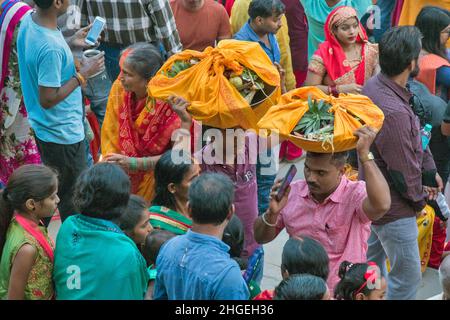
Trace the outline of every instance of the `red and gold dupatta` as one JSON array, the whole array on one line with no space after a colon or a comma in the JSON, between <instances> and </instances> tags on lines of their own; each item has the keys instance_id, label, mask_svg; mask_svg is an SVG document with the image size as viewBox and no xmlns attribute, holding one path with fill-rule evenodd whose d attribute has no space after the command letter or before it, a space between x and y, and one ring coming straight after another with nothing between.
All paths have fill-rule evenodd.
<instances>
[{"instance_id":1,"label":"red and gold dupatta","mask_svg":"<svg viewBox=\"0 0 450 320\"><path fill-rule=\"evenodd\" d=\"M328 74L333 81L340 78L346 74L352 71L352 67L348 63L345 53L338 40L333 33L333 26L341 23L350 18L354 17L358 19L356 10L350 7L342 6L333 10L329 15L325 24L324 30L325 34L325 42L322 43L315 54L321 57L326 68ZM360 30L357 36L356 41L362 44L361 57L362 59L357 68L353 70L357 84L364 85L365 79L365 46L368 39L367 35L362 25L358 20Z\"/></svg>"},{"instance_id":2,"label":"red and gold dupatta","mask_svg":"<svg viewBox=\"0 0 450 320\"><path fill-rule=\"evenodd\" d=\"M145 157L161 155L171 147L171 138L173 131L179 128L181 124L179 117L172 110L169 104L157 100L149 99L145 99L137 102L134 98L134 94L125 91L120 81L116 80L113 85L109 96L106 114L102 129L101 144L102 142L102 154L115 153L122 154L131 157ZM152 200L154 183L153 172L130 171L129 174L132 184L132 193L137 194L148 200Z\"/></svg>"}]
</instances>

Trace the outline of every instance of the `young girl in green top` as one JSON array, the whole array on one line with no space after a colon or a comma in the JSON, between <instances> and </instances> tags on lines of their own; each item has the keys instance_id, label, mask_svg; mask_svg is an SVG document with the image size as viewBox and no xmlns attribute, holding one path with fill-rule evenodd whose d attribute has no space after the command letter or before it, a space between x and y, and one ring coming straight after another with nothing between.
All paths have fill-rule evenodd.
<instances>
[{"instance_id":1,"label":"young girl in green top","mask_svg":"<svg viewBox=\"0 0 450 320\"><path fill-rule=\"evenodd\" d=\"M148 208L146 201L141 197L137 195L131 195L126 209L124 213L121 216L118 222L119 227L124 231L126 235L130 237L135 243L141 251L147 236L153 229L150 223L150 215L147 208Z\"/></svg>"},{"instance_id":2,"label":"young girl in green top","mask_svg":"<svg viewBox=\"0 0 450 320\"><path fill-rule=\"evenodd\" d=\"M23 299L32 300L53 298L54 292L52 281L53 262L54 258L53 251L54 245L48 234L46 229L40 220L47 217L51 217L57 208L59 201L57 194L58 188L58 181L56 173L46 166L40 165L24 165L13 172L6 187L0 195L0 299L12 299L16 300Z\"/></svg>"}]
</instances>

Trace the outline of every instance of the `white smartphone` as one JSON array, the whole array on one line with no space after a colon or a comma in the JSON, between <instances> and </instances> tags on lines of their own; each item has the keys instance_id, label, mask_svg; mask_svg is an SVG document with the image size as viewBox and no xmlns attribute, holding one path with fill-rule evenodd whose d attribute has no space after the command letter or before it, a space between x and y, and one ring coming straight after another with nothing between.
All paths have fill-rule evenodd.
<instances>
[{"instance_id":1,"label":"white smartphone","mask_svg":"<svg viewBox=\"0 0 450 320\"><path fill-rule=\"evenodd\" d=\"M94 21L91 28L88 33L85 39L85 42L90 45L95 45L105 25L106 21L104 18L97 16Z\"/></svg>"}]
</instances>

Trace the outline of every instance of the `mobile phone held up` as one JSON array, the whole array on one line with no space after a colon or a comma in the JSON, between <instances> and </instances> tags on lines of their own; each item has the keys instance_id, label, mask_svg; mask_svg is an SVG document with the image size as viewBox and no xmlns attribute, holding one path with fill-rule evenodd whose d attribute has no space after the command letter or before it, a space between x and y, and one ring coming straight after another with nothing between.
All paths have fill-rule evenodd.
<instances>
[{"instance_id":1,"label":"mobile phone held up","mask_svg":"<svg viewBox=\"0 0 450 320\"><path fill-rule=\"evenodd\" d=\"M287 173L276 196L277 201L280 201L283 197L286 191L290 185L294 178L297 172L297 169L295 165L293 164L292 164Z\"/></svg>"},{"instance_id":2,"label":"mobile phone held up","mask_svg":"<svg viewBox=\"0 0 450 320\"><path fill-rule=\"evenodd\" d=\"M106 21L104 18L97 16L94 21L90 30L87 35L85 39L85 41L87 44L92 46L96 44L99 37L105 25Z\"/></svg>"}]
</instances>

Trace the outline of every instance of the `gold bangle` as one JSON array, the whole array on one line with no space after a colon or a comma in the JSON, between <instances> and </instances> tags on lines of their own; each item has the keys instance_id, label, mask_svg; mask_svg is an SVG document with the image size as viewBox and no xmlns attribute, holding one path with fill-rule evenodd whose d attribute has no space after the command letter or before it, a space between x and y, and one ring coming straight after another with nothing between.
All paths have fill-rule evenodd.
<instances>
[{"instance_id":1,"label":"gold bangle","mask_svg":"<svg viewBox=\"0 0 450 320\"><path fill-rule=\"evenodd\" d=\"M86 80L85 79L81 74L82 73L77 72L76 74L76 78L79 80L80 86L84 86L86 84Z\"/></svg>"}]
</instances>

